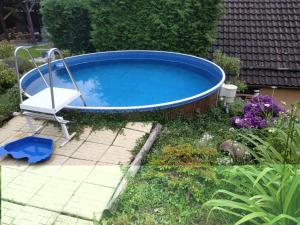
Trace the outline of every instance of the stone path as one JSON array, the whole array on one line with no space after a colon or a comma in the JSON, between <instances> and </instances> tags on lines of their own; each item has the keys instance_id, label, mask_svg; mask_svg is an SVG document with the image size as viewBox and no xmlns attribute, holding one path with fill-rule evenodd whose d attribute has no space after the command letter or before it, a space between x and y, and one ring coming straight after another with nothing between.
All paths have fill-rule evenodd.
<instances>
[{"instance_id":1,"label":"stone path","mask_svg":"<svg viewBox=\"0 0 300 225\"><path fill-rule=\"evenodd\" d=\"M1 187L2 191L1 202L2 209L1 211L2 225L85 225L93 224L92 221L98 221L123 176L125 169L132 159L131 151L134 147L138 139L142 137L151 130L153 124L129 123L119 131L105 130L92 131L91 128L86 128L78 140L73 140L61 148L57 147L64 139L59 128L52 125L47 125L37 136L49 137L55 140L56 145L54 153L49 161L42 163L29 166L24 160L17 160L6 157L1 159ZM16 117L7 123L4 127L0 128L0 145L15 139L31 135L29 128L24 117ZM36 124L41 124L41 121L35 121Z\"/></svg>"}]
</instances>

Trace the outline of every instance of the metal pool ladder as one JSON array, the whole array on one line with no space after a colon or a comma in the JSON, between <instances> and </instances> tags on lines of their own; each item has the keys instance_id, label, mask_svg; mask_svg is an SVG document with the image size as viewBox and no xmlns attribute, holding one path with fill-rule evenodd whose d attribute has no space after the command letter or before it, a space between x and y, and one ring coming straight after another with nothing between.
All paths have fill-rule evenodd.
<instances>
[{"instance_id":1,"label":"metal pool ladder","mask_svg":"<svg viewBox=\"0 0 300 225\"><path fill-rule=\"evenodd\" d=\"M32 123L32 118L54 121L57 121L61 126L65 139L66 139L60 146L64 145L68 142L74 137L76 133L70 135L67 128L66 124L70 122L60 117L56 114L73 101L79 97L80 97L84 105L86 106L85 101L79 89L67 63L59 49L55 48L49 49L47 57L48 66L49 84L46 80L42 72L36 63L33 57L25 46L20 46L15 49L14 55L16 72L20 98L20 114L26 117L28 124L35 134L36 133L41 130L44 126L37 127ZM24 50L31 59L34 65L42 79L45 85L44 89L33 95L28 97L25 101L23 98L24 91L21 86L19 68L18 54L20 50ZM56 52L59 55L65 67L75 89L62 88L58 88L53 86L52 64L52 59Z\"/></svg>"}]
</instances>

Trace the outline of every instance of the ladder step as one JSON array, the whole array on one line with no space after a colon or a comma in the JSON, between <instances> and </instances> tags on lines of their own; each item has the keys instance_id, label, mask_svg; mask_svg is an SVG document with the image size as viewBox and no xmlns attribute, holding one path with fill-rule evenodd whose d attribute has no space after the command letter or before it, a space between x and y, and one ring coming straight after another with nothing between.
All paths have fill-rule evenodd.
<instances>
[{"instance_id":1,"label":"ladder step","mask_svg":"<svg viewBox=\"0 0 300 225\"><path fill-rule=\"evenodd\" d=\"M77 90L62 88L53 87L53 97L51 94L50 88L46 88L37 93L21 103L20 106L21 109L26 111L30 111L48 114L55 114L68 105L73 101L80 96L80 92L77 91ZM51 103L52 96L55 102L55 106L53 109L52 105L52 101Z\"/></svg>"}]
</instances>

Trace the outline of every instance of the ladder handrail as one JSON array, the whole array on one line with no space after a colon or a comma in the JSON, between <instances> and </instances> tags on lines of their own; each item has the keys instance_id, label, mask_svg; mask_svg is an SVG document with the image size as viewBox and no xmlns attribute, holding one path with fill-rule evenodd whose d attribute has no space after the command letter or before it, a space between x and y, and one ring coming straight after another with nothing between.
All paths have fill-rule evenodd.
<instances>
[{"instance_id":1,"label":"ladder handrail","mask_svg":"<svg viewBox=\"0 0 300 225\"><path fill-rule=\"evenodd\" d=\"M34 65L38 71L46 86L46 87L50 87L45 79L43 74L37 65L34 58L33 57L29 51L25 46L20 46L16 48L14 52L15 66L16 73L17 77L17 83L18 83L20 99L21 103L23 102L22 89L20 82L20 77L18 61L18 54L21 49L25 51L28 54L32 61Z\"/></svg>"},{"instance_id":2,"label":"ladder handrail","mask_svg":"<svg viewBox=\"0 0 300 225\"><path fill-rule=\"evenodd\" d=\"M51 65L52 59L52 55L56 53L59 55L65 67L75 89L80 93L80 97L84 105L86 106L86 105L85 101L75 80L74 79L73 75L63 55L60 50L56 48L53 48L48 51L48 60L47 58L48 64L49 82L50 86L51 102L53 110L55 107L55 103L53 85L52 70Z\"/></svg>"}]
</instances>

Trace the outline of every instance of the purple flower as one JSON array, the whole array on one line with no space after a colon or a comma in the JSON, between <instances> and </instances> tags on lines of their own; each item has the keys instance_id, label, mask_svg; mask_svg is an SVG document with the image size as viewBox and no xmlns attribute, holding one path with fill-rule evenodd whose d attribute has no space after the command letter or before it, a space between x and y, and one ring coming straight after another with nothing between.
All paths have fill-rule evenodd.
<instances>
[{"instance_id":1,"label":"purple flower","mask_svg":"<svg viewBox=\"0 0 300 225\"><path fill-rule=\"evenodd\" d=\"M270 96L255 96L249 101L245 104L243 110L244 114L243 117L240 117L236 116L231 119L231 123L234 127L239 128L258 128L260 129L268 127L268 121L272 121L273 125L279 115L280 114L285 111L274 101L274 99Z\"/></svg>"}]
</instances>

